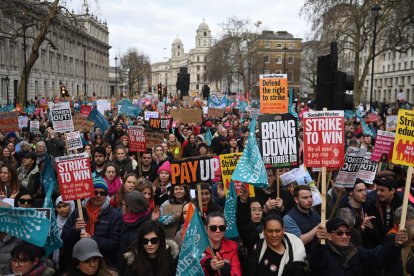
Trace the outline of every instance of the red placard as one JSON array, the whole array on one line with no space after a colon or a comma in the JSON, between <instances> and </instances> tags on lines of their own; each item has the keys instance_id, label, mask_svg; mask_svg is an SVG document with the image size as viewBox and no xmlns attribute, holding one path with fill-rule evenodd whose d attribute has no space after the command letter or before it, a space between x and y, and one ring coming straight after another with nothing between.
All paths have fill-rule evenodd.
<instances>
[{"instance_id":1,"label":"red placard","mask_svg":"<svg viewBox=\"0 0 414 276\"><path fill-rule=\"evenodd\" d=\"M72 155L57 157L55 159L56 163L56 167L58 171L58 180L63 201L71 200L75 200L85 198L94 197L94 190L90 163L90 159L87 153L81 153Z\"/></svg>"},{"instance_id":2,"label":"red placard","mask_svg":"<svg viewBox=\"0 0 414 276\"><path fill-rule=\"evenodd\" d=\"M395 133L394 132L390 132L378 130L375 142L374 148L371 159L372 161L381 162L381 156L384 154L388 155L387 156L387 161L389 161L392 159L394 144L395 137Z\"/></svg>"},{"instance_id":3,"label":"red placard","mask_svg":"<svg viewBox=\"0 0 414 276\"><path fill-rule=\"evenodd\" d=\"M83 104L80 108L80 116L84 117L88 117L90 112L91 112L92 108L92 106L84 105Z\"/></svg>"},{"instance_id":4,"label":"red placard","mask_svg":"<svg viewBox=\"0 0 414 276\"><path fill-rule=\"evenodd\" d=\"M130 152L146 152L146 146L144 128L142 127L129 127L128 131L129 137L129 148Z\"/></svg>"},{"instance_id":5,"label":"red placard","mask_svg":"<svg viewBox=\"0 0 414 276\"><path fill-rule=\"evenodd\" d=\"M306 167L320 167L341 168L344 163L344 111L319 111L315 112L304 112L304 163Z\"/></svg>"}]
</instances>

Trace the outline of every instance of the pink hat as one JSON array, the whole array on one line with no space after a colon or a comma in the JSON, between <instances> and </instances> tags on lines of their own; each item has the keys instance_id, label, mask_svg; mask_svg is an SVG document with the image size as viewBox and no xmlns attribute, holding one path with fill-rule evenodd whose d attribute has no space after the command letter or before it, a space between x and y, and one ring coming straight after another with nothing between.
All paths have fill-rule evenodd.
<instances>
[{"instance_id":1,"label":"pink hat","mask_svg":"<svg viewBox=\"0 0 414 276\"><path fill-rule=\"evenodd\" d=\"M169 173L170 175L171 173L171 165L169 161L164 162L158 169L157 171L158 175L161 171L165 171Z\"/></svg>"},{"instance_id":2,"label":"pink hat","mask_svg":"<svg viewBox=\"0 0 414 276\"><path fill-rule=\"evenodd\" d=\"M230 127L231 126L229 122L225 122L224 125L224 127Z\"/></svg>"}]
</instances>

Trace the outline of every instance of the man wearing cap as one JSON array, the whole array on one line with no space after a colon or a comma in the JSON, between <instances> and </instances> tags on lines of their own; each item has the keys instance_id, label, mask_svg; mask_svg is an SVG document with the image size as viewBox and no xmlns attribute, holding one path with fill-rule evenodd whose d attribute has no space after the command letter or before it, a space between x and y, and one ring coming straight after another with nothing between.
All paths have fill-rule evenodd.
<instances>
[{"instance_id":1,"label":"man wearing cap","mask_svg":"<svg viewBox=\"0 0 414 276\"><path fill-rule=\"evenodd\" d=\"M397 185L396 181L391 176L379 176L374 180L374 184L377 186L376 191L372 192L376 196L374 201L370 203L367 209L367 215L376 217L372 221L373 227L372 231L364 239L364 245L371 248L383 243L387 233L393 226L395 222L394 215L396 209L402 205L402 199L396 191Z\"/></svg>"},{"instance_id":2,"label":"man wearing cap","mask_svg":"<svg viewBox=\"0 0 414 276\"><path fill-rule=\"evenodd\" d=\"M84 219L79 218L78 209L74 210L64 226L61 236L64 243L64 255L60 260L69 260L72 253L72 249L75 243L81 238L92 238L98 243L99 249L103 256L106 264L111 267L118 268L117 258L113 256L118 249L121 231L121 213L109 205L108 187L104 180L98 177L93 179L95 196L87 199L82 202ZM64 266L67 264L60 264Z\"/></svg>"},{"instance_id":3,"label":"man wearing cap","mask_svg":"<svg viewBox=\"0 0 414 276\"><path fill-rule=\"evenodd\" d=\"M403 244L407 241L407 233L406 229L398 230L393 243L387 243L374 249L366 249L361 247L357 247L350 242L350 228L346 222L340 218L332 218L326 224L326 229L323 225L318 226L316 233L319 242L313 244L308 260L313 274L314 275L334 275L338 276L347 275L366 275L371 270L380 269L394 262L398 257ZM323 246L320 242L323 238L326 242Z\"/></svg>"},{"instance_id":4,"label":"man wearing cap","mask_svg":"<svg viewBox=\"0 0 414 276\"><path fill-rule=\"evenodd\" d=\"M33 192L37 192L34 189L36 185L35 184L35 178L36 180L35 174L39 172L38 167L36 162L37 158L37 157L36 153L32 152L25 152L25 153L21 155L22 162L21 166L17 169L18 179L20 180L21 186L28 189ZM39 185L38 189L41 186Z\"/></svg>"}]
</instances>

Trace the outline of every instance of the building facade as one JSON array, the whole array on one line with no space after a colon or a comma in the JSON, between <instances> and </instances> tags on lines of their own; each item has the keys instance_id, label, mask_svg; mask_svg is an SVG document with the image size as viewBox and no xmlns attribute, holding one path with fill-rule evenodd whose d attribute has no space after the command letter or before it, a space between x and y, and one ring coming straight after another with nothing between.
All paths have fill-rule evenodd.
<instances>
[{"instance_id":1,"label":"building facade","mask_svg":"<svg viewBox=\"0 0 414 276\"><path fill-rule=\"evenodd\" d=\"M28 76L27 95L28 100L41 96L51 98L55 96L60 96L60 87L64 84L70 96L83 95L92 97L94 92L96 96L109 97L110 92L108 72L109 60L108 28L106 22L102 22L92 15L88 14L78 19L79 26L75 26L69 20L59 17L59 24L52 24L47 35L53 44L44 41L39 51L39 56L33 68ZM31 38L38 32L37 25L25 28L26 36L26 51L24 51L24 42L22 36L12 40L0 32L0 99L7 99L7 89L10 101L13 101L17 94L21 73L24 67L24 54L28 60L33 42ZM0 22L3 28L8 28L4 22L10 22L12 27L18 29L23 27L19 19L9 17L0 10ZM10 80L7 88L6 84L6 78Z\"/></svg>"},{"instance_id":2,"label":"building facade","mask_svg":"<svg viewBox=\"0 0 414 276\"><path fill-rule=\"evenodd\" d=\"M168 61L162 62L157 62L152 64L152 88L153 93L156 93L157 86L160 82L163 88L167 86L167 95L175 95L178 93L176 86L178 74L180 71L180 67L186 67L190 76L189 95L198 96L201 92L203 85L210 85L206 78L206 58L211 47L212 39L211 32L208 25L203 21L198 27L196 31L195 42L195 48L186 53L181 39L177 37L173 42L171 48L171 56Z\"/></svg>"}]
</instances>

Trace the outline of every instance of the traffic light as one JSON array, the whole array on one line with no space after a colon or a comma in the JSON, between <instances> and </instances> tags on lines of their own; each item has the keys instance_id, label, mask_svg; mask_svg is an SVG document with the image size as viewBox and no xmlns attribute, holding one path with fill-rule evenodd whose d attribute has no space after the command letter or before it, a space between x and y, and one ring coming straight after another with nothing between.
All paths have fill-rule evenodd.
<instances>
[{"instance_id":1,"label":"traffic light","mask_svg":"<svg viewBox=\"0 0 414 276\"><path fill-rule=\"evenodd\" d=\"M61 98L65 98L70 96L69 95L67 91L65 89L65 85L62 84L61 87Z\"/></svg>"},{"instance_id":2,"label":"traffic light","mask_svg":"<svg viewBox=\"0 0 414 276\"><path fill-rule=\"evenodd\" d=\"M202 89L203 98L205 99L209 99L208 98L210 95L210 87L208 85L204 85Z\"/></svg>"},{"instance_id":3,"label":"traffic light","mask_svg":"<svg viewBox=\"0 0 414 276\"><path fill-rule=\"evenodd\" d=\"M167 94L167 87L164 87L163 90L163 95L166 96Z\"/></svg>"},{"instance_id":4,"label":"traffic light","mask_svg":"<svg viewBox=\"0 0 414 276\"><path fill-rule=\"evenodd\" d=\"M162 85L160 82L157 86L157 90L158 94L161 94L162 89Z\"/></svg>"}]
</instances>

